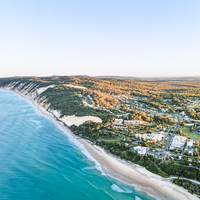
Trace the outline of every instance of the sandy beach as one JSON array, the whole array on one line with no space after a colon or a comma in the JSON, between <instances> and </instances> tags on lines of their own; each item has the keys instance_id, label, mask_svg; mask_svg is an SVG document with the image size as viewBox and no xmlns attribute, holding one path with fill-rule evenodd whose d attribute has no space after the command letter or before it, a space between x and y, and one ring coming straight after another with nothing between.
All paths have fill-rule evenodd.
<instances>
[{"instance_id":1,"label":"sandy beach","mask_svg":"<svg viewBox=\"0 0 200 200\"><path fill-rule=\"evenodd\" d=\"M61 119L56 120L56 116L49 112L35 101L33 99L31 96L28 96L15 91L19 94L24 98L29 99L38 110L44 114L49 116L53 120L57 123L64 127L66 131L82 144L83 144L85 148L94 159L100 164L102 168L105 173L117 178L129 184L138 185L141 190L146 192L160 199L167 200L196 200L200 199L196 196L191 194L184 189L172 183L168 180L164 178L154 174L148 171L144 168L138 165L134 164L129 164L125 161L121 160L110 154L109 154L100 147L91 143L91 142L84 139L80 138L73 134L71 130L65 126ZM4 89L9 89L8 87Z\"/></svg>"}]
</instances>

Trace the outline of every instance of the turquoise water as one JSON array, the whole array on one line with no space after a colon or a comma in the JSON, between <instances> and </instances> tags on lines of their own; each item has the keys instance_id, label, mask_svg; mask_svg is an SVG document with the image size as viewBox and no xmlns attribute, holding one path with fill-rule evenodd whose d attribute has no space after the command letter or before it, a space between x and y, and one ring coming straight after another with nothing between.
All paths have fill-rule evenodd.
<instances>
[{"instance_id":1,"label":"turquoise water","mask_svg":"<svg viewBox=\"0 0 200 200\"><path fill-rule=\"evenodd\" d=\"M34 200L38 199L47 200L66 200L70 199L75 200L93 200L128 199L138 199L148 200L153 199L135 188L106 175L96 168L99 166L89 158L83 148L70 137L65 130L63 130L53 122L34 108L29 102L18 95L12 92L0 89L0 199L18 200L29 199Z\"/></svg>"}]
</instances>

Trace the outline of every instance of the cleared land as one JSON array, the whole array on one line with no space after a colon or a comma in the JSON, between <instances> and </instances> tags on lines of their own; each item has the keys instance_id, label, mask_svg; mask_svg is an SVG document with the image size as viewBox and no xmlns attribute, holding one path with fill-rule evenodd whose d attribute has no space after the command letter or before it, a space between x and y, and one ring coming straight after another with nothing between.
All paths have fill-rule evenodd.
<instances>
[{"instance_id":1,"label":"cleared land","mask_svg":"<svg viewBox=\"0 0 200 200\"><path fill-rule=\"evenodd\" d=\"M190 128L192 127L183 127L179 130L181 130L186 133L187 133L187 136L191 138L199 139L200 138L200 134L198 133L194 133L190 131Z\"/></svg>"}]
</instances>

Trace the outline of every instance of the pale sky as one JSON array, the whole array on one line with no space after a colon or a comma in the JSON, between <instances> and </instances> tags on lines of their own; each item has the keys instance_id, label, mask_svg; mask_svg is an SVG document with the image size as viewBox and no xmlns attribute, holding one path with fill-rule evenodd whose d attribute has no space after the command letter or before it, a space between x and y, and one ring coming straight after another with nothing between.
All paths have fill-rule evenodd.
<instances>
[{"instance_id":1,"label":"pale sky","mask_svg":"<svg viewBox=\"0 0 200 200\"><path fill-rule=\"evenodd\" d=\"M0 77L13 76L40 76L63 75L89 75L93 76L108 75L133 76L135 77L162 76L200 76L200 0L153 0L102 0L98 1L92 0L36 0L32 1L22 0L0 0Z\"/></svg>"}]
</instances>

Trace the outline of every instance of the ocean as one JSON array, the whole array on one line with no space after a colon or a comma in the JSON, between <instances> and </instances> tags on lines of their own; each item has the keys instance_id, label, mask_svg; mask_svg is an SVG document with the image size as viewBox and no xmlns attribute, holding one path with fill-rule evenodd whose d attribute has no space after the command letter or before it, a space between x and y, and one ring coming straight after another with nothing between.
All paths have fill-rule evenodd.
<instances>
[{"instance_id":1,"label":"ocean","mask_svg":"<svg viewBox=\"0 0 200 200\"><path fill-rule=\"evenodd\" d=\"M41 200L103 200L111 200L115 199L132 200L151 200L155 199L142 191L139 186L133 186L122 182L104 173L98 163L94 161L88 153L80 143L73 139L67 131L59 125L52 121L46 116L41 113L27 100L15 93L7 90L0 89L0 200Z\"/></svg>"}]
</instances>

